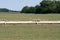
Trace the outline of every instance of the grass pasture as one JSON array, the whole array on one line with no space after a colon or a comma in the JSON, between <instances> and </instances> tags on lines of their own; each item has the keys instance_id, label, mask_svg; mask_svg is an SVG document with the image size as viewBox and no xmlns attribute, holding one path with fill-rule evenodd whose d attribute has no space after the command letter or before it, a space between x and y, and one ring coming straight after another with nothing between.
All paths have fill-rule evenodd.
<instances>
[{"instance_id":1,"label":"grass pasture","mask_svg":"<svg viewBox=\"0 0 60 40\"><path fill-rule=\"evenodd\" d=\"M60 14L25 14L23 13L24 14L20 13L15 12L17 13L11 12L0 12L0 20L24 20L22 21L27 20L32 20L36 19L45 20L60 20Z\"/></svg>"},{"instance_id":2,"label":"grass pasture","mask_svg":"<svg viewBox=\"0 0 60 40\"><path fill-rule=\"evenodd\" d=\"M1 25L0 23L0 40L60 40L60 24L12 24L14 25L10 24L5 25L3 24Z\"/></svg>"},{"instance_id":3,"label":"grass pasture","mask_svg":"<svg viewBox=\"0 0 60 40\"><path fill-rule=\"evenodd\" d=\"M5 24L7 25L3 24L0 24L0 40L60 40L60 24ZM11 21L9 20L13 21L24 20L22 21L27 20L39 19L44 20L60 20L60 14L23 14L11 12L7 13L9 12L0 12L0 20L7 20Z\"/></svg>"}]
</instances>

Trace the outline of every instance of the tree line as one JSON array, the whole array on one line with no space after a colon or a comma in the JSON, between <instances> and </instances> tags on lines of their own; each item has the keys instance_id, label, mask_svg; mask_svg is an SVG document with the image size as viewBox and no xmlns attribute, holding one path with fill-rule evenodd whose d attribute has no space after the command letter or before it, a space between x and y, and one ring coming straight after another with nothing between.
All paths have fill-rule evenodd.
<instances>
[{"instance_id":1,"label":"tree line","mask_svg":"<svg viewBox=\"0 0 60 40\"><path fill-rule=\"evenodd\" d=\"M21 11L21 13L60 13L60 1L58 0L44 0L40 2L38 6L37 4L35 7L30 6L32 7L25 6Z\"/></svg>"},{"instance_id":2,"label":"tree line","mask_svg":"<svg viewBox=\"0 0 60 40\"><path fill-rule=\"evenodd\" d=\"M0 12L9 12L9 9L5 8L0 8Z\"/></svg>"},{"instance_id":3,"label":"tree line","mask_svg":"<svg viewBox=\"0 0 60 40\"><path fill-rule=\"evenodd\" d=\"M19 11L10 10L6 8L0 8L0 12L17 12Z\"/></svg>"},{"instance_id":4,"label":"tree line","mask_svg":"<svg viewBox=\"0 0 60 40\"><path fill-rule=\"evenodd\" d=\"M6 8L0 8L0 12L14 12L27 13L32 13L39 14L43 13L41 14L50 13L60 13L60 1L58 0L43 0L39 3L40 4L35 6L35 7L30 6L32 7L24 6L26 7L22 7L24 8L20 11L18 11L10 10Z\"/></svg>"}]
</instances>

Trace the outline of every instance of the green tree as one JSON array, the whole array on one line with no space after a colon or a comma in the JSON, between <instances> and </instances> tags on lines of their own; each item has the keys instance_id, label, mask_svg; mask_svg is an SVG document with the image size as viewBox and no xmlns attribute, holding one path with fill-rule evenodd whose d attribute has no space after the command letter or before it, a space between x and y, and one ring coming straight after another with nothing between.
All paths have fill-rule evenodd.
<instances>
[{"instance_id":1,"label":"green tree","mask_svg":"<svg viewBox=\"0 0 60 40\"><path fill-rule=\"evenodd\" d=\"M22 9L21 13L35 13L35 8L34 7L30 7L26 6Z\"/></svg>"},{"instance_id":2,"label":"green tree","mask_svg":"<svg viewBox=\"0 0 60 40\"><path fill-rule=\"evenodd\" d=\"M31 7L25 6L22 10L21 12L24 13L40 13L38 14L43 13L60 13L60 1L58 0L43 0L43 1L39 3L41 4L34 6L36 7Z\"/></svg>"},{"instance_id":3,"label":"green tree","mask_svg":"<svg viewBox=\"0 0 60 40\"><path fill-rule=\"evenodd\" d=\"M21 11L21 13L26 13L27 10L28 12L28 6L25 6Z\"/></svg>"},{"instance_id":4,"label":"green tree","mask_svg":"<svg viewBox=\"0 0 60 40\"><path fill-rule=\"evenodd\" d=\"M0 8L0 12L9 12L9 10L5 8Z\"/></svg>"},{"instance_id":5,"label":"green tree","mask_svg":"<svg viewBox=\"0 0 60 40\"><path fill-rule=\"evenodd\" d=\"M42 8L43 7L45 9L46 9L48 10L44 10L47 12L48 11L50 13L55 13L59 11L60 7L60 1L55 1L57 0L53 1L55 0L51 1L47 1L43 0L40 4ZM44 11L43 9L42 10Z\"/></svg>"}]
</instances>

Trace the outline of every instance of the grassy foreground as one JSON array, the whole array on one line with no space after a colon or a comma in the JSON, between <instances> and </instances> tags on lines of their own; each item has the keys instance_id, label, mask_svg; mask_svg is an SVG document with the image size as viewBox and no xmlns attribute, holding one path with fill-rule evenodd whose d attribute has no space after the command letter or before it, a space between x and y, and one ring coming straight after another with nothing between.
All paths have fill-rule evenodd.
<instances>
[{"instance_id":1,"label":"grassy foreground","mask_svg":"<svg viewBox=\"0 0 60 40\"><path fill-rule=\"evenodd\" d=\"M17 25L13 24L14 25L9 24L11 25L0 25L0 40L60 40L60 24L15 24Z\"/></svg>"},{"instance_id":2,"label":"grassy foreground","mask_svg":"<svg viewBox=\"0 0 60 40\"><path fill-rule=\"evenodd\" d=\"M36 19L45 20L60 20L60 14L24 14L11 12L7 13L9 12L0 12L0 20L32 20Z\"/></svg>"}]
</instances>

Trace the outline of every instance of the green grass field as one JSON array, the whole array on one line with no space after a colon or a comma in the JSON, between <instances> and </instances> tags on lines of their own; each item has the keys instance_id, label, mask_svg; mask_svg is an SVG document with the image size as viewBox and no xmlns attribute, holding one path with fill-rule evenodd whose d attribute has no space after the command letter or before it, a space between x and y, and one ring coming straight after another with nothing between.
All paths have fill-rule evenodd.
<instances>
[{"instance_id":1,"label":"green grass field","mask_svg":"<svg viewBox=\"0 0 60 40\"><path fill-rule=\"evenodd\" d=\"M0 40L60 40L60 24L9 24L3 25L5 24L0 24ZM15 20L13 21L18 20L16 21L21 20L31 20L35 19L48 20L60 20L60 14L24 14L11 12L7 13L8 12L0 12L0 20Z\"/></svg>"},{"instance_id":2,"label":"green grass field","mask_svg":"<svg viewBox=\"0 0 60 40\"><path fill-rule=\"evenodd\" d=\"M10 24L6 25L0 25L0 40L60 40L60 24L15 24L11 25L13 24Z\"/></svg>"},{"instance_id":3,"label":"green grass field","mask_svg":"<svg viewBox=\"0 0 60 40\"><path fill-rule=\"evenodd\" d=\"M32 20L36 19L45 20L60 20L60 14L24 14L11 12L7 13L9 12L0 12L0 20Z\"/></svg>"}]
</instances>

